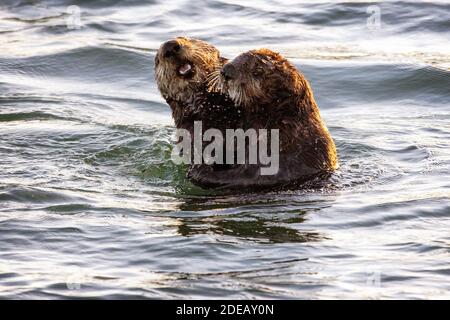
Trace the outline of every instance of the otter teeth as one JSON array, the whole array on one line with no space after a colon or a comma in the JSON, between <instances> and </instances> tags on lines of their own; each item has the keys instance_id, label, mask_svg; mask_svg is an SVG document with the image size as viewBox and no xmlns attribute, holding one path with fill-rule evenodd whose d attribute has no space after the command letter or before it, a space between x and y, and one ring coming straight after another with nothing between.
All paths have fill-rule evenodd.
<instances>
[{"instance_id":1,"label":"otter teeth","mask_svg":"<svg viewBox=\"0 0 450 320\"><path fill-rule=\"evenodd\" d=\"M192 67L190 63L182 65L179 69L179 73L182 75L186 75L191 69L192 71Z\"/></svg>"}]
</instances>

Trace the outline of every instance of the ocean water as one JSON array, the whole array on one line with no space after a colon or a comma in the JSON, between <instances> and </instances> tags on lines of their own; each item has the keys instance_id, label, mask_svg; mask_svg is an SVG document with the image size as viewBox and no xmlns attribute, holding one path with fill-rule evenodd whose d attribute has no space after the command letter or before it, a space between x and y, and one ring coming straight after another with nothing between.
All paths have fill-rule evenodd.
<instances>
[{"instance_id":1,"label":"ocean water","mask_svg":"<svg viewBox=\"0 0 450 320\"><path fill-rule=\"evenodd\" d=\"M125 298L372 299L450 299L450 42L450 3L446 1L239 1L47 0L2 0L0 6L0 298L15 299ZM185 180L185 168L169 161L175 127L168 107L159 94L154 81L153 58L160 43L178 35L197 37L213 43L229 58L250 48L269 47L287 56L309 78L323 116L336 142L342 167L322 190L222 194L198 189Z\"/></svg>"}]
</instances>

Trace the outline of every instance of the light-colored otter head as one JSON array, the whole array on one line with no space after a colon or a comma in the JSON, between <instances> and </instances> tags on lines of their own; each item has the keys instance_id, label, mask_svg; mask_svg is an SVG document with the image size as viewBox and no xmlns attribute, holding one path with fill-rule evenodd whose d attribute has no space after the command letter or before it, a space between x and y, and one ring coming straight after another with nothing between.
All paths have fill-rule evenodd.
<instances>
[{"instance_id":1,"label":"light-colored otter head","mask_svg":"<svg viewBox=\"0 0 450 320\"><path fill-rule=\"evenodd\" d=\"M280 102L280 100L300 94L308 85L303 76L299 73L295 67L279 54L267 49L258 49L249 51L240 55L233 60L224 65L221 71L219 82L219 86L222 92L228 94L233 100L235 104L243 106L250 109L263 105Z\"/></svg>"},{"instance_id":2,"label":"light-colored otter head","mask_svg":"<svg viewBox=\"0 0 450 320\"><path fill-rule=\"evenodd\" d=\"M220 52L212 45L204 41L196 39L181 37L163 43L156 54L155 63L155 75L158 87L161 93L166 100L171 99L182 102L186 102L191 101L195 92L208 80L212 73L217 73L226 60L220 57Z\"/></svg>"}]
</instances>

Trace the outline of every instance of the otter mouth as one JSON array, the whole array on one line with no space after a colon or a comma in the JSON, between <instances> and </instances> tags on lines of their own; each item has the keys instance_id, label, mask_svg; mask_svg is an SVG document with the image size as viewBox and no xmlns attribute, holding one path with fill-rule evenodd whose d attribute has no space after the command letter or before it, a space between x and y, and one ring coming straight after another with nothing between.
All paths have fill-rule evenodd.
<instances>
[{"instance_id":1,"label":"otter mouth","mask_svg":"<svg viewBox=\"0 0 450 320\"><path fill-rule=\"evenodd\" d=\"M182 77L187 78L193 75L194 71L194 67L192 63L188 62L180 64L177 70L177 74Z\"/></svg>"}]
</instances>

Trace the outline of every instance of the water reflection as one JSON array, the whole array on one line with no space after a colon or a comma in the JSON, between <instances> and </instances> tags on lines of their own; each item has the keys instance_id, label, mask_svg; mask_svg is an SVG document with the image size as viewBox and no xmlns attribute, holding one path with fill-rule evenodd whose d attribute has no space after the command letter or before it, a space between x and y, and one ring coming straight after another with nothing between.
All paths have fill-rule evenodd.
<instances>
[{"instance_id":1,"label":"water reflection","mask_svg":"<svg viewBox=\"0 0 450 320\"><path fill-rule=\"evenodd\" d=\"M190 236L198 234L204 234L213 233L222 236L234 237L239 241L252 241L262 243L298 243L324 240L326 237L317 232L303 232L290 227L272 224L271 220L259 219L254 219L250 220L242 219L228 219L220 217L218 218L194 219L182 220L178 228L178 233L183 236ZM304 222L303 218L299 217L297 222ZM228 240L233 242L233 239Z\"/></svg>"},{"instance_id":2,"label":"water reflection","mask_svg":"<svg viewBox=\"0 0 450 320\"><path fill-rule=\"evenodd\" d=\"M260 243L300 243L318 241L329 239L329 236L314 230L302 230L302 226L307 220L308 215L332 206L334 199L328 200L321 199L308 201L295 201L295 197L290 194L288 203L284 198L288 195L266 194L268 195L244 195L240 196L191 198L180 204L179 209L185 217L179 217L178 233L183 236L190 236L202 234L212 234L220 237L222 241L250 241Z\"/></svg>"},{"instance_id":3,"label":"water reflection","mask_svg":"<svg viewBox=\"0 0 450 320\"><path fill-rule=\"evenodd\" d=\"M138 0L77 1L82 10L83 29L67 29L65 12L72 0L0 1L0 37L3 43L0 58L0 298L238 298L440 298L449 296L449 169L450 165L448 20L450 5L439 1L412 1L376 3L382 8L382 29L374 33L366 28L367 7L374 3L339 1L266 1L235 5L235 1L167 1L154 3ZM342 167L332 178L330 184L314 190L255 194L224 194L196 189L185 180L186 168L172 164L170 157L174 128L169 108L159 93L154 80L154 55L161 42L178 35L197 37L215 44L227 58L252 48L269 47L287 56L309 78L324 118L336 142ZM368 275L380 273L381 288L367 287Z\"/></svg>"}]
</instances>

